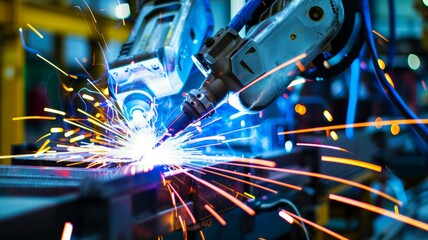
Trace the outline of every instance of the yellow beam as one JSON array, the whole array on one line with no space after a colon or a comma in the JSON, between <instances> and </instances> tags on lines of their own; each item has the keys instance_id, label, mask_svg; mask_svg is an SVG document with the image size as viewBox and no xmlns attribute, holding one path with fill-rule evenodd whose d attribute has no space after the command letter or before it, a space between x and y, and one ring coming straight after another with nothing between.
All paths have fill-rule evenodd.
<instances>
[{"instance_id":1,"label":"yellow beam","mask_svg":"<svg viewBox=\"0 0 428 240\"><path fill-rule=\"evenodd\" d=\"M9 18L9 22L8 26L3 33L0 49L1 54L0 57L0 108L1 112L0 123L0 155L9 155L11 152L11 148L12 144L22 144L24 140L24 122L12 122L12 118L16 116L22 116L24 113L24 103L25 99L24 92L24 69L25 55L19 38L18 31L14 32L10 30L17 27L17 22L22 10L21 6L21 1L12 1L8 10ZM11 160L2 160L0 163L5 164L9 164Z\"/></svg>"}]
</instances>

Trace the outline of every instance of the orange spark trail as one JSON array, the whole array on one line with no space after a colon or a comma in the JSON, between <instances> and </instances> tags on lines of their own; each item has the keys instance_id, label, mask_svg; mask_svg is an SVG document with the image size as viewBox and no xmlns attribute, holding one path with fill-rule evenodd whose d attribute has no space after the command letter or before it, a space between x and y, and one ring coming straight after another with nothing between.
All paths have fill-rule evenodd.
<instances>
[{"instance_id":1,"label":"orange spark trail","mask_svg":"<svg viewBox=\"0 0 428 240\"><path fill-rule=\"evenodd\" d=\"M304 218L302 218L292 213L282 209L281 211L286 213L294 218L304 222L309 225L322 231L338 239L344 240L349 239L332 231L315 223L308 220Z\"/></svg>"},{"instance_id":2,"label":"orange spark trail","mask_svg":"<svg viewBox=\"0 0 428 240\"><path fill-rule=\"evenodd\" d=\"M97 21L90 7L86 1L84 0L83 1L87 7L90 12L95 23L97 23Z\"/></svg>"},{"instance_id":3,"label":"orange spark trail","mask_svg":"<svg viewBox=\"0 0 428 240\"><path fill-rule=\"evenodd\" d=\"M53 133L61 133L65 130L63 128L59 127L54 127L50 129L50 132Z\"/></svg>"},{"instance_id":4,"label":"orange spark trail","mask_svg":"<svg viewBox=\"0 0 428 240\"><path fill-rule=\"evenodd\" d=\"M382 208L374 206L370 204L358 201L348 198L340 196L334 194L330 194L329 199L341 202L346 204L351 205L358 207L386 216L416 227L422 229L426 231L428 231L428 224L411 218Z\"/></svg>"},{"instance_id":5,"label":"orange spark trail","mask_svg":"<svg viewBox=\"0 0 428 240\"><path fill-rule=\"evenodd\" d=\"M239 192L229 187L214 180L210 180L214 183L230 191L235 194L235 197L238 197L238 195L244 197L249 198L246 195Z\"/></svg>"},{"instance_id":6,"label":"orange spark trail","mask_svg":"<svg viewBox=\"0 0 428 240\"><path fill-rule=\"evenodd\" d=\"M91 123L105 129L106 130L110 131L115 134L115 136L123 140L124 140L122 137L123 133L121 133L113 128L109 125L104 123L95 117L88 113L78 108L77 111L89 117L87 120Z\"/></svg>"},{"instance_id":7,"label":"orange spark trail","mask_svg":"<svg viewBox=\"0 0 428 240\"><path fill-rule=\"evenodd\" d=\"M235 92L235 96L244 91L258 82L270 75L287 66L298 61L303 59L307 57L307 53L303 53L281 64L269 71L259 77L254 80L249 84L236 93Z\"/></svg>"},{"instance_id":8,"label":"orange spark trail","mask_svg":"<svg viewBox=\"0 0 428 240\"><path fill-rule=\"evenodd\" d=\"M80 128L76 128L78 129L70 130L64 133L64 135L65 137L69 137L76 133L76 132L80 131Z\"/></svg>"},{"instance_id":9,"label":"orange spark trail","mask_svg":"<svg viewBox=\"0 0 428 240\"><path fill-rule=\"evenodd\" d=\"M90 101L94 101L95 100L94 97L86 94L84 94L83 93L82 98L87 100Z\"/></svg>"},{"instance_id":10,"label":"orange spark trail","mask_svg":"<svg viewBox=\"0 0 428 240\"><path fill-rule=\"evenodd\" d=\"M12 118L13 121L24 120L56 120L56 117L46 116L25 116L21 117L16 117Z\"/></svg>"},{"instance_id":11,"label":"orange spark trail","mask_svg":"<svg viewBox=\"0 0 428 240\"><path fill-rule=\"evenodd\" d=\"M349 128L359 128L383 125L402 124L402 125L421 124L428 124L428 119L420 119L414 120L406 119L403 119L399 120L389 120L381 121L365 122L350 124L335 125L331 126L319 127L303 129L299 130L287 131L279 133L277 134L280 135L284 135L295 134L313 132L319 131L338 130Z\"/></svg>"},{"instance_id":12,"label":"orange spark trail","mask_svg":"<svg viewBox=\"0 0 428 240\"><path fill-rule=\"evenodd\" d=\"M35 33L42 39L44 38L42 34L30 24L28 23L27 22L27 26Z\"/></svg>"},{"instance_id":13,"label":"orange spark trail","mask_svg":"<svg viewBox=\"0 0 428 240\"><path fill-rule=\"evenodd\" d=\"M109 136L101 133L95 130L78 123L73 122L67 119L63 119L64 122L68 123L77 127L80 128L84 129L91 132L96 133L98 134L106 137L109 138Z\"/></svg>"},{"instance_id":14,"label":"orange spark trail","mask_svg":"<svg viewBox=\"0 0 428 240\"><path fill-rule=\"evenodd\" d=\"M425 92L426 90L427 92L427 86L424 80L421 81L421 82Z\"/></svg>"},{"instance_id":15,"label":"orange spark trail","mask_svg":"<svg viewBox=\"0 0 428 240\"><path fill-rule=\"evenodd\" d=\"M205 172L206 172L217 175L223 177L231 179L235 181L242 182L249 185L262 189L266 191L268 191L272 193L277 194L277 191L271 189L251 182L236 178L223 174L208 170L204 169L202 170Z\"/></svg>"},{"instance_id":16,"label":"orange spark trail","mask_svg":"<svg viewBox=\"0 0 428 240\"><path fill-rule=\"evenodd\" d=\"M311 147L313 147L326 148L340 151L353 154L352 152L343 148L338 147L329 145L318 144L314 143L296 143L296 146Z\"/></svg>"},{"instance_id":17,"label":"orange spark trail","mask_svg":"<svg viewBox=\"0 0 428 240\"><path fill-rule=\"evenodd\" d=\"M201 237L201 240L205 240L205 237L202 231L203 230L199 230L199 233Z\"/></svg>"},{"instance_id":18,"label":"orange spark trail","mask_svg":"<svg viewBox=\"0 0 428 240\"><path fill-rule=\"evenodd\" d=\"M372 32L381 38L386 42L389 42L389 40L384 36L375 30L372 30Z\"/></svg>"},{"instance_id":19,"label":"orange spark trail","mask_svg":"<svg viewBox=\"0 0 428 240\"><path fill-rule=\"evenodd\" d=\"M62 232L61 240L70 240L72 236L73 226L70 222L66 222L64 225L63 234Z\"/></svg>"},{"instance_id":20,"label":"orange spark trail","mask_svg":"<svg viewBox=\"0 0 428 240\"><path fill-rule=\"evenodd\" d=\"M173 192L171 192L170 196L171 194L171 200L174 207L174 210L177 215L177 207L175 197L175 193Z\"/></svg>"},{"instance_id":21,"label":"orange spark trail","mask_svg":"<svg viewBox=\"0 0 428 240\"><path fill-rule=\"evenodd\" d=\"M255 199L255 196L247 192L243 192L245 193L243 194L251 199Z\"/></svg>"},{"instance_id":22,"label":"orange spark trail","mask_svg":"<svg viewBox=\"0 0 428 240\"><path fill-rule=\"evenodd\" d=\"M382 171L382 167L378 165L370 163L352 159L343 158L327 156L322 156L321 159L322 161L329 162L340 163L355 166L364 168L372 170L377 172L381 172Z\"/></svg>"},{"instance_id":23,"label":"orange spark trail","mask_svg":"<svg viewBox=\"0 0 428 240\"><path fill-rule=\"evenodd\" d=\"M107 103L111 103L111 101L107 98L106 94L105 94L89 79L87 79L87 80L98 93L101 94L106 101ZM125 117L122 113L122 112L118 110L114 107L113 107L121 117L125 118ZM113 104L112 104L113 106L115 105Z\"/></svg>"},{"instance_id":24,"label":"orange spark trail","mask_svg":"<svg viewBox=\"0 0 428 240\"><path fill-rule=\"evenodd\" d=\"M181 168L179 168L179 170L196 181L210 188L221 195L226 198L233 203L252 216L255 215L255 211L236 198L235 198L223 190L206 181L195 176L189 173Z\"/></svg>"},{"instance_id":25,"label":"orange spark trail","mask_svg":"<svg viewBox=\"0 0 428 240\"><path fill-rule=\"evenodd\" d=\"M318 173L308 172L297 170L288 169L280 168L273 168L257 166L252 166L252 168L263 169L263 170L274 171L283 172L293 174L319 178L328 180L345 184L359 188L373 193L383 197L401 206L402 202L391 196L387 194L375 189L359 183L349 180L331 176L323 174ZM241 164L231 163L227 163L230 165L245 167L249 167L247 165Z\"/></svg>"},{"instance_id":26,"label":"orange spark trail","mask_svg":"<svg viewBox=\"0 0 428 240\"><path fill-rule=\"evenodd\" d=\"M179 217L178 215L179 219L182 229L183 233L183 238L186 240L187 240L187 236L186 227L184 221L181 216L180 214Z\"/></svg>"},{"instance_id":27,"label":"orange spark trail","mask_svg":"<svg viewBox=\"0 0 428 240\"><path fill-rule=\"evenodd\" d=\"M69 75L64 71L54 64L45 58L38 54L35 55L40 58L55 68L66 76L68 77Z\"/></svg>"},{"instance_id":28,"label":"orange spark trail","mask_svg":"<svg viewBox=\"0 0 428 240\"><path fill-rule=\"evenodd\" d=\"M37 157L41 155L50 142L49 138L48 140L47 138L44 143L42 145L38 150L34 156Z\"/></svg>"},{"instance_id":29,"label":"orange spark trail","mask_svg":"<svg viewBox=\"0 0 428 240\"><path fill-rule=\"evenodd\" d=\"M296 64L300 71L303 72L305 71L305 67L300 61L296 61Z\"/></svg>"},{"instance_id":30,"label":"orange spark trail","mask_svg":"<svg viewBox=\"0 0 428 240\"><path fill-rule=\"evenodd\" d=\"M52 113L64 116L66 115L66 113L62 111L50 108L45 107L44 110L46 112Z\"/></svg>"},{"instance_id":31,"label":"orange spark trail","mask_svg":"<svg viewBox=\"0 0 428 240\"><path fill-rule=\"evenodd\" d=\"M213 209L208 205L206 204L205 203L204 207L222 226L226 226L226 221Z\"/></svg>"},{"instance_id":32,"label":"orange spark trail","mask_svg":"<svg viewBox=\"0 0 428 240\"><path fill-rule=\"evenodd\" d=\"M42 136L38 139L34 142L36 143L45 138L53 134L49 133L48 133Z\"/></svg>"},{"instance_id":33,"label":"orange spark trail","mask_svg":"<svg viewBox=\"0 0 428 240\"><path fill-rule=\"evenodd\" d=\"M284 211L280 211L279 214L279 216L283 218L285 220L291 224L295 223L294 222L294 219L289 215L285 212Z\"/></svg>"},{"instance_id":34,"label":"orange spark trail","mask_svg":"<svg viewBox=\"0 0 428 240\"><path fill-rule=\"evenodd\" d=\"M303 190L302 189L301 187L285 183L273 180L266 178L244 173L232 171L224 169L208 166L204 167L206 169L206 168L219 171L225 172L236 175L247 177L259 180L266 182L272 183L277 185L289 188L299 191ZM248 165L240 164L235 164L238 165L246 167L250 167ZM236 165L234 164L229 164L232 165ZM255 166L250 166L253 167L257 167ZM207 170L203 170L206 171L208 171ZM222 163L225 164L227 163ZM274 169L276 168L271 168Z\"/></svg>"},{"instance_id":35,"label":"orange spark trail","mask_svg":"<svg viewBox=\"0 0 428 240\"><path fill-rule=\"evenodd\" d=\"M169 182L168 185L173 192L174 192L176 197L178 198L182 205L185 209L189 215L190 218L193 224L196 224L196 221L192 213L188 207L185 203L184 201L175 189Z\"/></svg>"},{"instance_id":36,"label":"orange spark trail","mask_svg":"<svg viewBox=\"0 0 428 240\"><path fill-rule=\"evenodd\" d=\"M78 64L85 72L93 81L93 78L83 65L81 64L79 60L75 57L74 60L75 58L75 60ZM86 19L85 20L86 22Z\"/></svg>"},{"instance_id":37,"label":"orange spark trail","mask_svg":"<svg viewBox=\"0 0 428 240\"><path fill-rule=\"evenodd\" d=\"M276 165L277 164L273 161L260 159L242 158L228 157L216 156L215 161L217 163L227 163L231 161L235 162L239 162L243 163L260 165L270 167L275 167ZM213 161L212 156L199 156L199 155L195 157L200 160L209 160Z\"/></svg>"},{"instance_id":38,"label":"orange spark trail","mask_svg":"<svg viewBox=\"0 0 428 240\"><path fill-rule=\"evenodd\" d=\"M328 110L324 110L323 113L324 117L330 122L334 121L333 120L333 117L329 111Z\"/></svg>"},{"instance_id":39,"label":"orange spark trail","mask_svg":"<svg viewBox=\"0 0 428 240\"><path fill-rule=\"evenodd\" d=\"M281 64L269 71L257 78L251 82L246 86L239 91L234 94L235 97L247 89L265 78L283 68L291 64L303 59L307 57L307 56L306 52L302 54L297 56ZM198 119L195 121L198 121L208 116L217 109L225 103L229 102L227 101L223 101L214 108L209 111L202 116Z\"/></svg>"},{"instance_id":40,"label":"orange spark trail","mask_svg":"<svg viewBox=\"0 0 428 240\"><path fill-rule=\"evenodd\" d=\"M301 146L314 147L325 148L329 149L336 150L349 153L353 154L352 153L351 151L350 153L350 151L343 148L338 147L329 145L316 144L310 143L296 143L296 146Z\"/></svg>"},{"instance_id":41,"label":"orange spark trail","mask_svg":"<svg viewBox=\"0 0 428 240\"><path fill-rule=\"evenodd\" d=\"M102 39L105 45L107 52L110 52L110 50L108 46L107 41L106 41L103 33L100 33Z\"/></svg>"},{"instance_id":42,"label":"orange spark trail","mask_svg":"<svg viewBox=\"0 0 428 240\"><path fill-rule=\"evenodd\" d=\"M67 87L62 81L61 84L61 85L65 91L69 92L73 92L74 90L75 89L71 87Z\"/></svg>"}]
</instances>

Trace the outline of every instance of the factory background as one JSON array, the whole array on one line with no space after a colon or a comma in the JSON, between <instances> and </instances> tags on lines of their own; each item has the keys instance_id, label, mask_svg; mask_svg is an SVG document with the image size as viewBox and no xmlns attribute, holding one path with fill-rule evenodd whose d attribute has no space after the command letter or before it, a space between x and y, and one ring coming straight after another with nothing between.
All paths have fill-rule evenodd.
<instances>
[{"instance_id":1,"label":"factory background","mask_svg":"<svg viewBox=\"0 0 428 240\"><path fill-rule=\"evenodd\" d=\"M43 60L42 56L69 73L84 79L88 76L97 81L108 92L105 81L106 63L115 60L123 44L129 36L133 24L135 3L115 0L0 0L0 155L8 155L25 151L36 151L40 143L34 143L54 125L48 121L12 121L14 117L43 115L46 106L72 113L74 104L79 104L79 99L72 98L66 91L70 88L78 89L82 86L77 80L65 75ZM406 214L423 222L428 222L428 209L423 197L426 193L428 170L428 158L420 150L428 145L416 137L412 129L404 125L397 125L340 131L336 131L334 135L323 133L309 133L284 139L274 134L291 128L298 129L347 123L350 94L356 101L354 122L374 121L379 117L385 120L404 119L386 98L374 77L373 70L367 62L361 61L357 67L362 68L357 89L352 83L350 71L345 71L333 78L322 81L312 80L279 98L262 114L270 120L263 122L253 115L240 118L233 123L243 127L258 124L262 126L255 139L238 144L233 147L250 151L260 156L282 150L294 152L293 142L299 141L341 146L353 152L357 157L386 167L389 171L380 173L358 172L352 179L360 181L407 201ZM395 0L396 22L396 50L393 68L387 69L395 87L409 107L422 119L428 115L427 65L428 37L428 0L401 1ZM324 201L313 200L313 213L317 222L354 239L372 238L377 239L427 239L427 232L400 224L390 219L340 205L327 205ZM211 0L214 22L214 33L229 22L245 1ZM390 35L388 0L371 1L373 29L386 38ZM369 200L389 209L394 207L371 195L335 185L330 192L344 193L359 199ZM259 233L265 231L282 231L285 223L268 223L254 222L252 227L258 234L244 235L249 239L265 239ZM221 239L223 235L217 231L223 231L224 236L233 236L233 232L242 230L215 226L206 230L207 239ZM379 65L388 63L388 39L376 37L380 58ZM224 214L231 226L240 224L242 217L235 209ZM200 82L188 82L182 91L199 86ZM314 239L328 239L324 235L315 233ZM348 174L340 169L333 169L333 174ZM11 159L0 160L3 165L11 165ZM329 150L322 149L320 155L329 155ZM330 165L322 165L315 168L335 168ZM268 215L259 221L268 221L272 216ZM38 35L31 27L36 28L42 36ZM2 196L2 201L7 202L7 197ZM181 239L181 235L172 238ZM89 12L87 6L93 11Z\"/></svg>"}]
</instances>

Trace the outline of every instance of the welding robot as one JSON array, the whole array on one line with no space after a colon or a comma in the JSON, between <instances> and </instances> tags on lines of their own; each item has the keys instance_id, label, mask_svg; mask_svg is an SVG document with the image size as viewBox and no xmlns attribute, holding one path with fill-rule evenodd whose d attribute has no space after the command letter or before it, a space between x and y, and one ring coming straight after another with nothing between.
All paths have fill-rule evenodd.
<instances>
[{"instance_id":1,"label":"welding robot","mask_svg":"<svg viewBox=\"0 0 428 240\"><path fill-rule=\"evenodd\" d=\"M213 34L213 18L209 0L136 0L133 8L137 17L128 39L123 45L118 58L109 65L109 91L129 124L135 127L154 118L156 101L177 95L197 74L203 82L199 88L188 91L178 114L174 115L159 143L177 135L193 123L213 115L222 103L237 103L234 107L241 111L256 112L264 109L283 93L297 76L315 80L329 79L345 71L359 56L364 43L370 49L369 34L371 30L365 16L370 12L362 10L367 0L249 0L224 29ZM243 195L235 197L255 211L255 216L250 217L232 202L196 181L184 171L165 170L161 165L148 172L131 164L120 167L92 169L67 167L69 163L75 164L75 160L41 159L30 154L30 158L12 159L13 166L0 166L2 200L0 205L6 212L0 220L0 239L57 239L66 229L73 228L73 239L182 239L180 228L189 239L200 239L197 234L203 229L210 239L282 239L287 236L303 239L300 228L287 227L282 220L276 221L278 209L293 206L289 202L295 202L303 215L311 218L324 213L325 208L321 206L317 194L336 187L337 183L303 175L295 175L284 172L261 171L247 166L221 166L227 171L258 176L274 181L302 187L302 191L294 192L269 182L250 178L249 183L258 184L279 194L272 194L246 183L214 174L191 173L207 182L213 182ZM278 168L287 168L351 179L358 177L361 169L348 165L320 168L320 151L312 148L295 150L279 155L250 156L273 161ZM216 212L223 215L230 227L226 228L212 220L214 216L206 209L207 203L215 205ZM368 213L362 223L372 222L373 215ZM263 197L246 200L245 193ZM372 63L377 61L377 54L373 54ZM194 224L191 224L190 214L194 216ZM175 199L182 200L180 205L175 203ZM169 181L171 188L164 186Z\"/></svg>"},{"instance_id":2,"label":"welding robot","mask_svg":"<svg viewBox=\"0 0 428 240\"><path fill-rule=\"evenodd\" d=\"M234 106L239 110L252 112L263 110L285 91L291 82L299 75L318 80L331 77L345 70L359 54L362 44L362 27L359 2L355 1L327 0L311 0L273 1L251 0L247 2L226 27L211 36L212 18L208 0L167 1L155 0L143 2L136 22L129 38L123 46L118 59L111 64L109 82L110 90L130 123L137 122L139 118L151 119L154 99L179 93L189 77L192 68L195 64L205 78L200 88L190 90L181 106L181 112L167 127L167 131L161 142L171 136L175 136L193 122L198 121L214 114L216 106L231 98L239 99ZM244 27L248 31L244 38L239 33Z\"/></svg>"}]
</instances>

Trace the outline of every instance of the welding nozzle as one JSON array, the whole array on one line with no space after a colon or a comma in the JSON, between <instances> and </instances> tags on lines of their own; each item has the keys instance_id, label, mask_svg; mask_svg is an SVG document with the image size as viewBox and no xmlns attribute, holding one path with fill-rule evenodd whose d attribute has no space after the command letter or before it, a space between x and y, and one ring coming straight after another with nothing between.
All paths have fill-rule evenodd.
<instances>
[{"instance_id":1,"label":"welding nozzle","mask_svg":"<svg viewBox=\"0 0 428 240\"><path fill-rule=\"evenodd\" d=\"M216 77L212 73L206 79L204 83L200 89L196 89L190 90L187 94L186 98L183 102L181 106L181 112L167 127L167 131L164 135L160 140L161 143L170 137L175 137L179 133L184 130L192 123L203 119L210 116L214 113L214 108L227 94L227 90L222 80Z\"/></svg>"}]
</instances>

